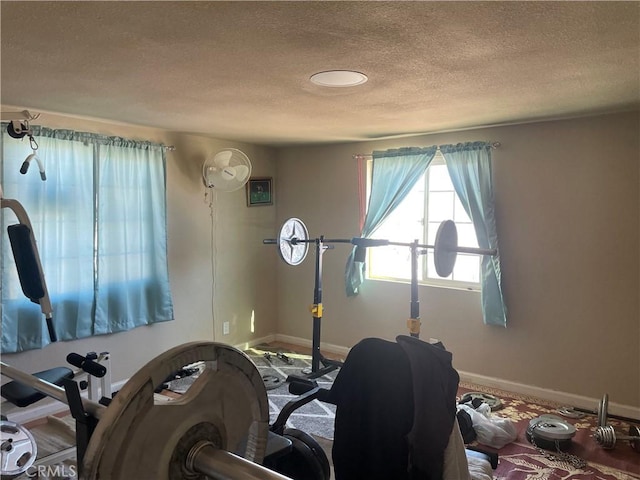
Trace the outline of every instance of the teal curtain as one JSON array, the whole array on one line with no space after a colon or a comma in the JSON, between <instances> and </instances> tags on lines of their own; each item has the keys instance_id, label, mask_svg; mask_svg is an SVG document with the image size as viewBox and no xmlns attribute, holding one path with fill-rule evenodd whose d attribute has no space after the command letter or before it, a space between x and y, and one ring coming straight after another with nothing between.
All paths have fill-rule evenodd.
<instances>
[{"instance_id":1,"label":"teal curtain","mask_svg":"<svg viewBox=\"0 0 640 480\"><path fill-rule=\"evenodd\" d=\"M364 224L361 234L362 237L370 237L389 214L399 205L426 170L433 159L437 150L436 146L424 148L404 148L373 152L373 163L370 196ZM350 297L357 295L364 278L366 264L355 260L355 248L353 248L347 260L345 271L346 295Z\"/></svg>"},{"instance_id":2,"label":"teal curtain","mask_svg":"<svg viewBox=\"0 0 640 480\"><path fill-rule=\"evenodd\" d=\"M473 223L480 249L498 249L498 240L495 215L492 174L491 145L483 142L474 142L462 144L440 146L440 150L445 158L448 171L457 194L462 204ZM502 290L500 258L499 253L495 256L483 256L481 270L481 295L484 324L506 326L507 320L507 311Z\"/></svg>"},{"instance_id":3,"label":"teal curtain","mask_svg":"<svg viewBox=\"0 0 640 480\"><path fill-rule=\"evenodd\" d=\"M47 180L42 182L34 164L24 176L18 172L26 156L32 152L28 141L11 138L6 133L6 124L2 124L2 184L5 197L17 199L26 209L33 227L53 308L53 322L59 341L127 330L138 326L174 319L167 265L165 180L165 153L162 145L67 130L56 130L35 126L32 130L39 146L38 154L46 170ZM31 303L22 294L6 233L6 226L17 221L9 209L2 209L2 296L2 353L8 353L43 347L50 342L39 306Z\"/></svg>"}]
</instances>

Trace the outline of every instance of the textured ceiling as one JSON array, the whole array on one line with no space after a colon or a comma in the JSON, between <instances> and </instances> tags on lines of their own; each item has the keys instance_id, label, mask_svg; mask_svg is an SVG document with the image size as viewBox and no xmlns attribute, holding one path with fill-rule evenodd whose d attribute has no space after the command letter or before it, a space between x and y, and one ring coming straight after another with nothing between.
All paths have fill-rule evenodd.
<instances>
[{"instance_id":1,"label":"textured ceiling","mask_svg":"<svg viewBox=\"0 0 640 480\"><path fill-rule=\"evenodd\" d=\"M1 1L1 104L27 107L33 112L58 112L269 145L336 142L362 140L631 109L640 106L640 2L312 2L170 2L158 1L136 2L22 2ZM367 74L370 80L362 86L339 89L318 88L307 80L313 73L329 69L353 69Z\"/></svg>"}]
</instances>

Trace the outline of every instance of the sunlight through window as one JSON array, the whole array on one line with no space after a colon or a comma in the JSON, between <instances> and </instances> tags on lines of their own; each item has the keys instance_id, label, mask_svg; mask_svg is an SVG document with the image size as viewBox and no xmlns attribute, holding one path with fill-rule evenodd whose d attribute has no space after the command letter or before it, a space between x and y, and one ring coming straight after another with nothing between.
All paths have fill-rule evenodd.
<instances>
[{"instance_id":1,"label":"sunlight through window","mask_svg":"<svg viewBox=\"0 0 640 480\"><path fill-rule=\"evenodd\" d=\"M429 167L400 205L390 214L376 231L373 237L399 242L410 243L416 240L422 244L433 245L440 222L453 219L457 228L459 246L479 248L472 221L465 211L453 187L443 156L438 152ZM435 269L433 249L429 249L426 255L419 255L418 281L422 283L479 290L481 257L477 255L458 254L453 273L447 278L438 277ZM406 247L390 247L368 249L368 277L374 279L397 281L411 281L410 249ZM368 191L370 186L372 160L367 165L367 183Z\"/></svg>"}]
</instances>

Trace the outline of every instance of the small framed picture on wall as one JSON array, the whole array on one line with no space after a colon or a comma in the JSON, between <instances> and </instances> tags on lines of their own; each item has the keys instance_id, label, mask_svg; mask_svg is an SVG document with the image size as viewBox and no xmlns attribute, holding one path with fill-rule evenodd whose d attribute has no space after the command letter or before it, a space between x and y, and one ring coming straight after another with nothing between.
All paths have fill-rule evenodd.
<instances>
[{"instance_id":1,"label":"small framed picture on wall","mask_svg":"<svg viewBox=\"0 0 640 480\"><path fill-rule=\"evenodd\" d=\"M273 203L272 177L254 177L250 178L246 186L247 198L247 204L249 207L253 206L272 205Z\"/></svg>"}]
</instances>

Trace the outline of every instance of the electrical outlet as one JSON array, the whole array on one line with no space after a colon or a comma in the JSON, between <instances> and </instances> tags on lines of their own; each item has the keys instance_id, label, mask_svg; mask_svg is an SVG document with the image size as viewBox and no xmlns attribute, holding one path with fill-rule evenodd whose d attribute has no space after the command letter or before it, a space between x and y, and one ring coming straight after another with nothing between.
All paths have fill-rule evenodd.
<instances>
[{"instance_id":1,"label":"electrical outlet","mask_svg":"<svg viewBox=\"0 0 640 480\"><path fill-rule=\"evenodd\" d=\"M230 325L228 321L224 322L223 323L223 335L228 335L230 330Z\"/></svg>"}]
</instances>

